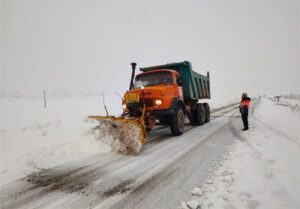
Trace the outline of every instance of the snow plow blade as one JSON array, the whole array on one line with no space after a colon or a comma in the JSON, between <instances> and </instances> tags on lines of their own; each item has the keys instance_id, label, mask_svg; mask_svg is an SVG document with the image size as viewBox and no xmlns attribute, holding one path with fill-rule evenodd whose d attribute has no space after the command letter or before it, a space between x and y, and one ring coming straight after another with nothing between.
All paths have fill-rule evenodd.
<instances>
[{"instance_id":1,"label":"snow plow blade","mask_svg":"<svg viewBox=\"0 0 300 209\"><path fill-rule=\"evenodd\" d=\"M139 154L143 143L146 141L147 137L143 117L135 118L125 117L103 116L89 116L89 118L99 121L99 125L94 129L97 129L104 134L104 138L109 138L109 141L104 142L108 144L112 147L112 150L126 154L131 154L135 155Z\"/></svg>"}]
</instances>

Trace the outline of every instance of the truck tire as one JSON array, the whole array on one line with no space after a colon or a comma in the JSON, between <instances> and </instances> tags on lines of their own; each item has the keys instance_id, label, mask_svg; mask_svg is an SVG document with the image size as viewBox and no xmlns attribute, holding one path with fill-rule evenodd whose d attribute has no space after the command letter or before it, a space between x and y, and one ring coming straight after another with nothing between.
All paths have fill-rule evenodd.
<instances>
[{"instance_id":1,"label":"truck tire","mask_svg":"<svg viewBox=\"0 0 300 209\"><path fill-rule=\"evenodd\" d=\"M174 112L175 113L171 116L170 127L172 134L172 135L177 136L182 135L182 134L184 131L185 115L183 109L179 104L175 109Z\"/></svg>"},{"instance_id":2,"label":"truck tire","mask_svg":"<svg viewBox=\"0 0 300 209\"><path fill-rule=\"evenodd\" d=\"M198 103L197 105L197 109L193 111L194 123L197 126L203 125L205 120L205 112L204 105L202 103Z\"/></svg>"},{"instance_id":3,"label":"truck tire","mask_svg":"<svg viewBox=\"0 0 300 209\"><path fill-rule=\"evenodd\" d=\"M204 122L206 123L210 121L210 108L208 103L204 103L203 105L205 110L205 121Z\"/></svg>"}]
</instances>

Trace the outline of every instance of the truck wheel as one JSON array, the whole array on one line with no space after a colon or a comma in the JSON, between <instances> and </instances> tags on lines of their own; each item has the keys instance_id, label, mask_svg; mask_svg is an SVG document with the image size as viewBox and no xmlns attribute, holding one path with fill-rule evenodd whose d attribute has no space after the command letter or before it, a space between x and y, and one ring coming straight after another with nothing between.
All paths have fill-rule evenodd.
<instances>
[{"instance_id":1,"label":"truck wheel","mask_svg":"<svg viewBox=\"0 0 300 209\"><path fill-rule=\"evenodd\" d=\"M197 105L197 109L195 110L194 110L193 114L196 127L197 126L203 125L205 120L205 111L204 107L202 103L198 103Z\"/></svg>"},{"instance_id":2,"label":"truck wheel","mask_svg":"<svg viewBox=\"0 0 300 209\"><path fill-rule=\"evenodd\" d=\"M182 134L184 131L185 115L183 110L181 106L179 105L175 108L174 113L171 118L170 124L170 128L172 133L172 135L177 136L182 135Z\"/></svg>"},{"instance_id":3,"label":"truck wheel","mask_svg":"<svg viewBox=\"0 0 300 209\"><path fill-rule=\"evenodd\" d=\"M205 110L205 121L204 122L206 123L210 121L210 108L208 103L204 103L203 105Z\"/></svg>"}]
</instances>

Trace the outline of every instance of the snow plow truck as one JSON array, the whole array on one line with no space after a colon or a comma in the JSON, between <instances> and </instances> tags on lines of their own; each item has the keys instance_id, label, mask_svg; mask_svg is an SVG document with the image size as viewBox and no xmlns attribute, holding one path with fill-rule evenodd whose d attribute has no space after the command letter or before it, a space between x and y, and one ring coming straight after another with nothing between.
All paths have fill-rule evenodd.
<instances>
[{"instance_id":1,"label":"snow plow truck","mask_svg":"<svg viewBox=\"0 0 300 209\"><path fill-rule=\"evenodd\" d=\"M171 131L172 135L177 136L184 134L185 119L187 115L191 125L196 126L202 125L210 121L210 109L208 103L199 103L200 99L210 99L210 84L209 71L205 77L193 71L191 63L187 61L183 62L140 68L141 73L135 76L136 63L131 63L132 71L129 89L124 95L122 101L123 113L120 117L110 116L89 116L89 117L107 125L113 127L113 132L118 132L117 136L118 144L122 144L122 150L118 151L134 154L135 155L139 153L143 144L147 141L147 133L152 130L158 124L169 126Z\"/></svg>"}]
</instances>

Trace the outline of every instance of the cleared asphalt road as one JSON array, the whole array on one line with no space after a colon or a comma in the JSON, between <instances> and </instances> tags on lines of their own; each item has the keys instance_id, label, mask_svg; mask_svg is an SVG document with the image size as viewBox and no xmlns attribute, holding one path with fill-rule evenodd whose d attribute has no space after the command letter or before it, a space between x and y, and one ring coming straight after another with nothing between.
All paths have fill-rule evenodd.
<instances>
[{"instance_id":1,"label":"cleared asphalt road","mask_svg":"<svg viewBox=\"0 0 300 209\"><path fill-rule=\"evenodd\" d=\"M179 137L171 137L169 128L161 128L151 133L149 142L145 144L141 153L137 156L128 156L114 153L94 155L88 158L61 165L38 173L34 173L13 183L3 186L0 191L0 207L4 209L17 208L34 208L38 209L47 208L70 208L74 209L97 208L120 208L124 209L129 208L158 209L179 208L182 201L191 199L189 191L204 182L208 175L210 169L229 148L237 137L242 125L235 105L220 109L212 114L211 122L198 127L187 126L184 134Z\"/></svg>"}]
</instances>

